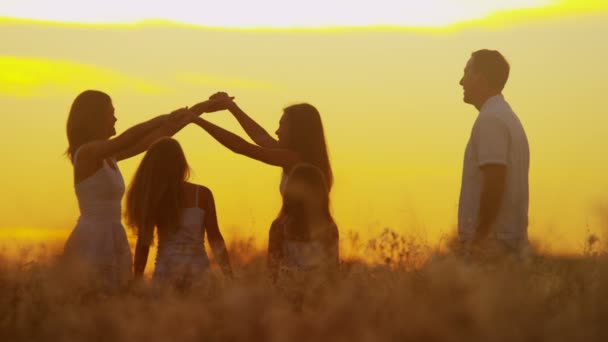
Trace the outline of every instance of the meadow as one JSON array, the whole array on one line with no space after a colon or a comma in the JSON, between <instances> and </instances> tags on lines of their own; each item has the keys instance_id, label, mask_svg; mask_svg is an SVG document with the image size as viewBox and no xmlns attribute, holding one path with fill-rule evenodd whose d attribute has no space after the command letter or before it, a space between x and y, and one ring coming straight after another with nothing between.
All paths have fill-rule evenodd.
<instances>
[{"instance_id":1,"label":"meadow","mask_svg":"<svg viewBox=\"0 0 608 342\"><path fill-rule=\"evenodd\" d=\"M226 1L209 4L193 1L0 1L0 100L5 110L0 127L0 154L3 158L0 206L0 341L452 341L608 341L608 171L605 99L608 55L608 0L554 0L304 1ZM198 102L219 90L227 91L272 134L277 128L284 107L301 102L313 103L322 113L336 179L332 194L333 210L340 228L341 266L337 273L315 277L305 274L272 282L267 273L265 245L269 223L276 217L281 200L278 186L280 171L237 156L192 125L178 135L193 171L192 180L213 189L235 276L225 280L214 265L213 274L185 291L156 287L150 280L154 254L149 258L146 280L112 293L103 290L87 270L62 260L62 247L78 216L78 204L73 193L72 165L63 154L67 146L66 125L70 102L84 89L102 89L113 96L120 132L154 115ZM462 171L462 157L477 111L463 102L459 81L471 52L484 47L502 51L513 67L505 95L523 122L530 139L532 158L530 177L530 227L533 249L521 259L473 260L459 256L453 237L440 238L447 231L454 231ZM232 115L216 113L206 116L224 128L243 134ZM120 166L125 181L130 181L140 160L136 157ZM603 235L588 230L604 226Z\"/></svg>"},{"instance_id":2,"label":"meadow","mask_svg":"<svg viewBox=\"0 0 608 342\"><path fill-rule=\"evenodd\" d=\"M432 248L422 240L387 230L375 239L364 242L354 234L342 234L342 248L360 253L344 253L339 273L313 279L294 277L272 284L265 270L265 253L248 240L233 242L228 245L236 275L233 280L223 279L219 273L187 291L157 288L148 281L135 284L117 293L104 293L83 273L61 261L57 247L23 250L18 258L3 257L0 263L0 340L5 341L273 341L592 341L608 341L608 251L602 241L591 235L580 256L561 257L546 255L538 251L520 260L504 260L489 262L471 262L456 256L447 240L442 248Z\"/></svg>"}]
</instances>

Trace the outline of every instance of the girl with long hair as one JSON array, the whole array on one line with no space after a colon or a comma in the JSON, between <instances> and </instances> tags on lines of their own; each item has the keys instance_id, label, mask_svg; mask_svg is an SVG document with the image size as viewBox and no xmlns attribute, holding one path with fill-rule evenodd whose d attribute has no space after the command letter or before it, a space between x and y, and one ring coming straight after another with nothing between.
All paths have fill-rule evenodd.
<instances>
[{"instance_id":1,"label":"girl with long hair","mask_svg":"<svg viewBox=\"0 0 608 342\"><path fill-rule=\"evenodd\" d=\"M324 130L320 114L314 106L304 103L293 105L285 108L276 133L278 139L274 138L241 109L228 94L221 92L213 95L210 99L218 102L207 112L227 109L231 112L255 144L250 143L238 136L201 118L197 118L194 122L202 128L220 143L234 152L271 165L281 167L283 171L280 188L283 193L289 174L298 163L309 163L320 169L326 180L327 185L330 190L333 183L333 175L328 153Z\"/></svg>"},{"instance_id":2,"label":"girl with long hair","mask_svg":"<svg viewBox=\"0 0 608 342\"><path fill-rule=\"evenodd\" d=\"M289 176L283 195L283 206L277 219L272 224L269 235L268 254L268 265L272 278L276 280L280 270L290 271L329 270L336 270L339 264L339 232L330 211L330 203L328 187L321 169L309 164L299 164L293 170Z\"/></svg>"},{"instance_id":3,"label":"girl with long hair","mask_svg":"<svg viewBox=\"0 0 608 342\"><path fill-rule=\"evenodd\" d=\"M64 250L66 256L83 263L99 276L103 286L110 289L116 289L126 284L131 277L131 254L124 229L121 223L121 202L125 189L124 181L116 162L135 156L144 151L154 142L164 136L172 136L193 120L196 114L183 107L169 114L162 115L132 127L116 137L115 122L116 124L115 110L110 96L100 91L87 90L77 96L71 107L67 123L67 134L69 146L66 152L73 165L73 178L80 211L78 222L66 242ZM209 104L208 102L195 105L196 112L201 113Z\"/></svg>"},{"instance_id":4,"label":"girl with long hair","mask_svg":"<svg viewBox=\"0 0 608 342\"><path fill-rule=\"evenodd\" d=\"M156 229L158 251L155 264L154 279L182 288L188 286L209 269L209 260L205 250L204 239L206 235L224 275L231 276L232 272L226 247L218 224L213 194L208 188L188 182L189 167L180 144L175 140L167 138L158 141L149 149L140 164L130 186L126 203L126 215L129 225L136 229L137 237L134 265L135 277L141 277L145 269L150 246Z\"/></svg>"}]
</instances>

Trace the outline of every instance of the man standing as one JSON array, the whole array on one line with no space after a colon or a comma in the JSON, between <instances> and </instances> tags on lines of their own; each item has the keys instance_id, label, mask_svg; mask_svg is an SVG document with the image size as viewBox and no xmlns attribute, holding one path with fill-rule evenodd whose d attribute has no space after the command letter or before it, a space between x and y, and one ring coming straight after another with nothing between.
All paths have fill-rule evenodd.
<instances>
[{"instance_id":1,"label":"man standing","mask_svg":"<svg viewBox=\"0 0 608 342\"><path fill-rule=\"evenodd\" d=\"M458 227L460 239L466 248L480 249L493 254L498 253L517 254L528 246L529 164L530 157L528 141L520 120L503 97L502 93L509 76L510 67L507 61L498 51L480 50L473 53L464 70L464 75L460 81L464 94L464 102L473 105L480 111L473 128L465 153L459 208L459 218Z\"/></svg>"}]
</instances>

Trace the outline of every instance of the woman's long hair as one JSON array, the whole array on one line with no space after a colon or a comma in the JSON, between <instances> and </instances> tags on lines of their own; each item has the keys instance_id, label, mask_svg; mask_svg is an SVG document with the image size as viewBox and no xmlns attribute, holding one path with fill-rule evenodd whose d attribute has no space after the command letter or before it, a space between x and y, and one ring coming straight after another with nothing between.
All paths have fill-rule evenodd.
<instances>
[{"instance_id":1,"label":"woman's long hair","mask_svg":"<svg viewBox=\"0 0 608 342\"><path fill-rule=\"evenodd\" d=\"M126 210L126 216L128 224L136 229L138 237L148 244L152 242L154 227L158 228L158 235L160 239L169 236L177 230L183 206L183 185L189 177L190 170L181 146L176 140L169 138L163 138L151 146L141 162L132 181L127 195Z\"/></svg>"},{"instance_id":2,"label":"woman's long hair","mask_svg":"<svg viewBox=\"0 0 608 342\"><path fill-rule=\"evenodd\" d=\"M327 220L333 224L333 218L331 214L330 203L330 196L328 186L322 171L316 166L309 164L298 164L292 171L289 176L287 185L283 197L283 205L279 216L288 220L287 229L287 234L292 238L297 240L308 241L314 237L315 233L310 225L310 221L308 214L311 210L311 206L320 204L322 214ZM320 235L325 235L322 231Z\"/></svg>"},{"instance_id":3,"label":"woman's long hair","mask_svg":"<svg viewBox=\"0 0 608 342\"><path fill-rule=\"evenodd\" d=\"M103 128L104 113L112 102L110 96L103 92L95 90L86 90L77 96L73 102L70 110L67 125L67 135L69 146L66 152L67 156L73 161L73 157L78 148L86 143L99 138L101 126Z\"/></svg>"},{"instance_id":4,"label":"woman's long hair","mask_svg":"<svg viewBox=\"0 0 608 342\"><path fill-rule=\"evenodd\" d=\"M331 189L333 182L333 174L329 158L322 120L318 111L314 106L305 103L290 106L284 109L284 118L288 126L289 132L287 146L291 149L299 153L304 162L311 164L319 168L322 172L325 178L328 189Z\"/></svg>"}]
</instances>

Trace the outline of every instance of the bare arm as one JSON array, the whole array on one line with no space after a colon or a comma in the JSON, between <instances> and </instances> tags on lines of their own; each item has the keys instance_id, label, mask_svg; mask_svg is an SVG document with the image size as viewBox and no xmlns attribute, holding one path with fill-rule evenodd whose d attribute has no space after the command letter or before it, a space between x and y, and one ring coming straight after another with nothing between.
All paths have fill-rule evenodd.
<instances>
[{"instance_id":1,"label":"bare arm","mask_svg":"<svg viewBox=\"0 0 608 342\"><path fill-rule=\"evenodd\" d=\"M233 276L232 268L230 262L228 252L222 235L219 228L214 198L212 193L209 189L203 188L204 194L203 198L207 199L204 201L205 219L204 225L206 230L209 243L213 251L214 256L218 263L224 275L229 277Z\"/></svg>"},{"instance_id":2,"label":"bare arm","mask_svg":"<svg viewBox=\"0 0 608 342\"><path fill-rule=\"evenodd\" d=\"M136 245L134 259L134 274L136 279L142 279L144 271L146 266L149 253L149 245L145 243L139 238L138 239Z\"/></svg>"},{"instance_id":3,"label":"bare arm","mask_svg":"<svg viewBox=\"0 0 608 342\"><path fill-rule=\"evenodd\" d=\"M196 115L199 116L205 113L214 112L226 109L231 102L232 102L233 98L226 95L225 97L223 96L220 98L212 98L196 104L190 108L190 111Z\"/></svg>"},{"instance_id":4,"label":"bare arm","mask_svg":"<svg viewBox=\"0 0 608 342\"><path fill-rule=\"evenodd\" d=\"M113 156L120 151L127 148L143 137L164 124L168 121L170 116L169 114L165 114L156 117L148 121L135 125L116 137L108 140L100 141L96 141L83 145L79 153L80 159L96 160L103 159Z\"/></svg>"},{"instance_id":5,"label":"bare arm","mask_svg":"<svg viewBox=\"0 0 608 342\"><path fill-rule=\"evenodd\" d=\"M210 101L216 101L212 106L208 106L208 111L212 112L226 109L230 111L250 138L259 146L267 148L278 148L278 141L261 126L248 115L233 101L235 97L230 97L226 92L218 92L210 97Z\"/></svg>"},{"instance_id":6,"label":"bare arm","mask_svg":"<svg viewBox=\"0 0 608 342\"><path fill-rule=\"evenodd\" d=\"M269 148L278 148L278 141L275 139L261 126L243 111L236 103L232 102L232 104L228 108L233 115L250 138L258 145L262 147Z\"/></svg>"},{"instance_id":7,"label":"bare arm","mask_svg":"<svg viewBox=\"0 0 608 342\"><path fill-rule=\"evenodd\" d=\"M479 242L487 237L490 231L490 227L495 221L501 207L505 191L506 177L506 166L504 165L491 164L490 165L481 166L483 182L482 180L482 186L478 224L475 234L474 242Z\"/></svg>"},{"instance_id":8,"label":"bare arm","mask_svg":"<svg viewBox=\"0 0 608 342\"><path fill-rule=\"evenodd\" d=\"M120 151L115 156L118 161L130 158L139 154L147 150L150 146L163 137L170 137L174 135L191 122L194 117L193 114L184 114L183 117L175 119L167 119L161 126L149 131L144 135L140 137L137 141L128 147Z\"/></svg>"},{"instance_id":9,"label":"bare arm","mask_svg":"<svg viewBox=\"0 0 608 342\"><path fill-rule=\"evenodd\" d=\"M169 126L176 126L178 121L184 119L188 113L187 109L182 108L175 111L170 114L161 115L153 119L137 125L130 128L115 138L107 140L99 140L88 143L82 146L79 152L79 162L81 169L84 165L97 163L100 160L111 157L116 157L121 160L126 158L134 152L125 153L124 151L129 151L142 140L146 139L147 136L154 133L158 129L165 129ZM88 169L85 165L84 169Z\"/></svg>"},{"instance_id":10,"label":"bare arm","mask_svg":"<svg viewBox=\"0 0 608 342\"><path fill-rule=\"evenodd\" d=\"M202 128L220 143L232 151L271 165L280 166L284 168L290 168L301 161L300 157L294 152L286 149L270 148L261 147L250 143L238 136L201 118L198 118L193 121Z\"/></svg>"}]
</instances>

